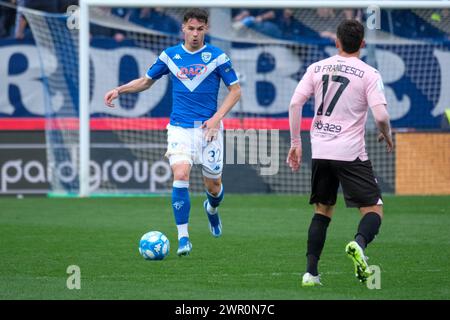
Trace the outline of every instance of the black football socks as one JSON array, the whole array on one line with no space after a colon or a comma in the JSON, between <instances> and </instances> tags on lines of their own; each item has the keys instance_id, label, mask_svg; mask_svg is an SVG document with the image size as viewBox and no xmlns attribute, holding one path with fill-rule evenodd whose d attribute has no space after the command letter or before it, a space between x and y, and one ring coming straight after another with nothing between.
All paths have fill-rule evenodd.
<instances>
[{"instance_id":1,"label":"black football socks","mask_svg":"<svg viewBox=\"0 0 450 320\"><path fill-rule=\"evenodd\" d=\"M318 262L325 242L327 229L331 219L327 216L316 213L313 217L310 225L308 233L307 250L307 272L314 276L318 276Z\"/></svg>"},{"instance_id":2,"label":"black football socks","mask_svg":"<svg viewBox=\"0 0 450 320\"><path fill-rule=\"evenodd\" d=\"M377 213L373 212L369 212L363 216L359 224L358 231L355 236L355 240L362 249L364 250L367 246L375 237L378 233L381 223L381 217Z\"/></svg>"}]
</instances>

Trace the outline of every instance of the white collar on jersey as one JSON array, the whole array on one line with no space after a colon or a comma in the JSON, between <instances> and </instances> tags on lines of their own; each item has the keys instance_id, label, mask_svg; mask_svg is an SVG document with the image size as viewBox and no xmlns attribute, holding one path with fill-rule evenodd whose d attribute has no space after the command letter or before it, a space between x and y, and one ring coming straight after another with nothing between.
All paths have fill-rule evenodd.
<instances>
[{"instance_id":1,"label":"white collar on jersey","mask_svg":"<svg viewBox=\"0 0 450 320\"><path fill-rule=\"evenodd\" d=\"M188 50L184 45L185 44L181 44L181 46L186 53L191 54L195 54L201 51L206 48L206 44L201 48L193 52Z\"/></svg>"}]
</instances>

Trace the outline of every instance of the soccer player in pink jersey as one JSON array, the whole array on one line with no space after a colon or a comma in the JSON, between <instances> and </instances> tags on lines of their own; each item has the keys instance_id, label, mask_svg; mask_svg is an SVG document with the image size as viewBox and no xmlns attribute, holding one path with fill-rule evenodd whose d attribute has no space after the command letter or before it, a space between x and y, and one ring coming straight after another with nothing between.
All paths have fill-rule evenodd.
<instances>
[{"instance_id":1,"label":"soccer player in pink jersey","mask_svg":"<svg viewBox=\"0 0 450 320\"><path fill-rule=\"evenodd\" d=\"M331 220L336 202L338 188L341 184L347 207L357 207L362 215L354 241L349 242L345 249L348 256L354 261L355 275L361 282L365 282L370 274L364 250L378 233L383 215L381 192L373 172L372 166L365 149L364 133L368 110L370 109L380 132L378 139L386 142L388 153L394 149L382 80L379 72L359 59L361 49L364 45L364 26L356 20L345 20L338 26L336 45L339 54L310 65L297 87L290 103L289 113L291 137L291 147L286 161L293 171L299 171L302 151L300 136L301 110L304 104L313 95L315 100L315 113L311 128L312 170L310 204L314 204L315 212L308 231L307 252L307 269L302 280L302 286L321 285L318 269L318 262L325 242L327 228Z\"/></svg>"}]
</instances>

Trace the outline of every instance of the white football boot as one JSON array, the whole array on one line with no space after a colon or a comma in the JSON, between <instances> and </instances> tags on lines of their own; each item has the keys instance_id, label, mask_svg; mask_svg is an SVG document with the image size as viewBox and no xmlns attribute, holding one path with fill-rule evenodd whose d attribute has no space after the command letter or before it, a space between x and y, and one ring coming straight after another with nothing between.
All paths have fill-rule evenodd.
<instances>
[{"instance_id":1,"label":"white football boot","mask_svg":"<svg viewBox=\"0 0 450 320\"><path fill-rule=\"evenodd\" d=\"M302 286L307 287L318 286L322 286L322 284L320 281L320 275L314 276L308 272L304 274L302 280Z\"/></svg>"}]
</instances>

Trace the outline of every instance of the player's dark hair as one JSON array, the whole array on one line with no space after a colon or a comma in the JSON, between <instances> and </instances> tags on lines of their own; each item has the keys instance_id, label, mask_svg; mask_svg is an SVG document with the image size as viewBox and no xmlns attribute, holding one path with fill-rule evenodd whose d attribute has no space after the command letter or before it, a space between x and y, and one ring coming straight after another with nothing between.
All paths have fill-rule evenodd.
<instances>
[{"instance_id":1,"label":"player's dark hair","mask_svg":"<svg viewBox=\"0 0 450 320\"><path fill-rule=\"evenodd\" d=\"M351 20L345 20L338 25L337 32L337 37L340 41L343 51L347 53L354 53L358 51L364 38L364 26L358 21L353 19Z\"/></svg>"},{"instance_id":2,"label":"player's dark hair","mask_svg":"<svg viewBox=\"0 0 450 320\"><path fill-rule=\"evenodd\" d=\"M190 19L195 19L199 21L199 22L203 22L206 24L208 24L208 13L206 10L198 8L193 8L191 9L190 9L184 14L183 23L187 23Z\"/></svg>"}]
</instances>

